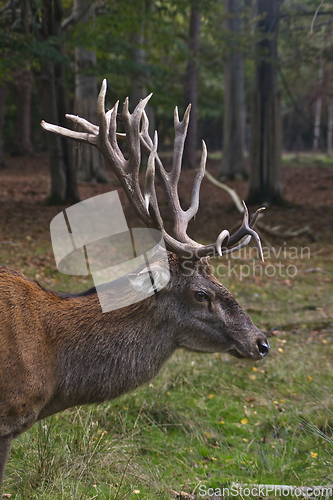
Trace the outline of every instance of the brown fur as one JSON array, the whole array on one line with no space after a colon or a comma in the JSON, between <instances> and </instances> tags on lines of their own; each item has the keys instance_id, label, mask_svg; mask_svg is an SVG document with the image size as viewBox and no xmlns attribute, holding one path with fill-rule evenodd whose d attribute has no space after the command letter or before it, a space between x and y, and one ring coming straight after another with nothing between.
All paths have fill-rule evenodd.
<instances>
[{"instance_id":1,"label":"brown fur","mask_svg":"<svg viewBox=\"0 0 333 500\"><path fill-rule=\"evenodd\" d=\"M152 379L175 350L180 347L199 352L222 352L229 351L235 356L262 359L259 348L265 345L269 348L266 338L254 325L232 296L211 273L205 259L194 265L190 272L185 272L175 254L169 254L169 261L171 278L167 287L151 297L130 306L102 314L97 294L94 290L75 296L67 296L44 290L40 285L19 272L0 265L0 488L11 440L32 426L36 421L75 405L99 402L112 399ZM123 293L132 293L128 279L124 277L119 286ZM108 300L115 301L119 295L106 288L104 292ZM198 290L207 294L207 300L200 301L196 298Z\"/></svg>"}]
</instances>

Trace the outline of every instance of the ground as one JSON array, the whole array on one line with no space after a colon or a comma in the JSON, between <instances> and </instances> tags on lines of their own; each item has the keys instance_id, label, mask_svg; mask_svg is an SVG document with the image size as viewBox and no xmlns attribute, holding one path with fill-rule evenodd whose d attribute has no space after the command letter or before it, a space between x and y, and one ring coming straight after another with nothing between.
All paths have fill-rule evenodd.
<instances>
[{"instance_id":1,"label":"ground","mask_svg":"<svg viewBox=\"0 0 333 500\"><path fill-rule=\"evenodd\" d=\"M266 236L273 248L264 243L266 256L264 265L246 251L234 259L211 261L216 274L234 295L256 324L269 337L271 352L264 361L249 363L224 354L202 355L178 351L151 383L110 403L68 410L37 424L13 443L4 479L4 491L12 500L28 498L47 500L89 499L122 500L221 499L217 488L232 487L232 482L275 485L313 486L333 484L333 195L333 161L322 155L284 156L282 175L285 197L293 204L291 208L268 207L262 222L271 227L280 226L279 232L310 226L310 233L290 239ZM65 276L56 270L49 233L50 220L65 207L45 207L44 201L49 193L49 177L47 155L28 158L8 158L9 170L0 170L0 263L22 271L52 290L75 292L87 289L93 284L90 278ZM188 234L202 243L214 242L221 229L234 227L241 219L227 194L203 180L199 213ZM113 178L113 184L95 186L79 185L81 200L114 189L120 189L118 181ZM183 171L179 191L184 207L189 201L194 171ZM129 225L139 225L124 195L120 194ZM229 183L241 197L246 197L247 183ZM217 177L219 160L210 158L207 169ZM168 226L171 221L165 202L160 206ZM266 492L264 498L280 498L281 494ZM248 498L244 494L232 498ZM217 491L214 498L208 491Z\"/></svg>"},{"instance_id":2,"label":"ground","mask_svg":"<svg viewBox=\"0 0 333 500\"><path fill-rule=\"evenodd\" d=\"M288 157L282 170L282 177L285 198L296 206L292 208L284 208L268 207L265 213L264 222L270 226L281 225L281 231L288 229L298 229L308 224L317 243L331 243L333 239L333 163L325 163L322 158L314 159L305 157L301 160L296 157ZM12 240L14 235L20 238L28 237L49 240L49 224L53 217L60 212L62 207L46 207L44 202L50 191L50 181L47 154L41 154L34 157L16 157L8 158L8 170L0 170L0 189L1 211L0 230L1 240ZM231 228L239 221L239 216L232 204L228 194L217 188L204 179L201 188L199 212L195 222L190 225L190 234L199 241L212 242L223 228ZM112 184L87 185L79 184L79 193L82 200L117 188L121 193L121 199L125 210L129 225L139 225L117 179L108 171ZM180 197L185 208L190 199L194 172L190 170L183 170L179 187ZM241 198L246 198L247 182L228 182L229 186L234 188ZM209 160L207 170L217 178L220 160ZM164 201L161 207L167 222L171 220ZM305 235L300 242L309 241Z\"/></svg>"}]
</instances>

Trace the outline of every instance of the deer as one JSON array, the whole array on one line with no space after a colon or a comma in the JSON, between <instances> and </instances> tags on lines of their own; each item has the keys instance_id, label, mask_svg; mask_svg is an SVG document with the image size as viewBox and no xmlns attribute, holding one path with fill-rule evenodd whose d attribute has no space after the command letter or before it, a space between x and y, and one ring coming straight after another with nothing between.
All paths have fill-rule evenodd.
<instances>
[{"instance_id":1,"label":"deer","mask_svg":"<svg viewBox=\"0 0 333 500\"><path fill-rule=\"evenodd\" d=\"M42 122L42 127L47 131L97 147L116 175L136 213L147 228L157 229L162 235L167 253L167 264L170 277L166 286L140 301L103 314L95 288L77 295L63 294L44 289L39 283L5 266L0 266L0 490L12 440L33 426L35 422L74 406L109 401L142 385L153 379L170 356L179 348L201 353L228 353L237 358L261 360L268 354L270 348L267 338L256 326L230 293L213 274L209 262L209 257L220 257L240 249L254 238L261 260L263 255L259 237L254 228L260 209L250 219L245 203L243 220L238 230L232 235L224 228L218 236L215 243L204 245L192 240L187 233L188 224L198 211L200 186L205 172L207 149L203 141L200 165L194 181L190 206L185 212L181 207L178 191L184 145L189 121L190 105L180 122L177 106L174 113L175 137L173 151L173 163L170 173L165 169L157 152L158 142L157 131L152 140L148 132L149 124L145 108L152 94L140 101L132 113L129 112L129 99L125 100L122 113L118 115L119 100L110 111L105 108L107 84L104 79L97 101L98 126L78 116L65 116L85 131L81 132ZM135 289L143 292L165 273L165 265L157 256L150 269L144 266L121 279L120 288L125 294ZM156 177L165 191L173 221L173 234L166 231L156 195ZM143 189L138 180L142 154L148 158ZM127 159L119 145L119 140L127 140ZM114 293L106 288L105 292L107 300L118 300ZM117 123L121 120L125 133L117 133Z\"/></svg>"}]
</instances>

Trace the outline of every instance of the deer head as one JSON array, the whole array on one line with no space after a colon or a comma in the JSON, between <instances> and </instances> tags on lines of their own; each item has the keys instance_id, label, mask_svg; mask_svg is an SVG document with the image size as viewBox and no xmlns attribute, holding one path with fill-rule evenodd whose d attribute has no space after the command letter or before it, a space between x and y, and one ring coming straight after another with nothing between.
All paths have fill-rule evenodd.
<instances>
[{"instance_id":1,"label":"deer head","mask_svg":"<svg viewBox=\"0 0 333 500\"><path fill-rule=\"evenodd\" d=\"M199 192L206 165L207 150L203 140L200 166L194 181L190 207L185 212L181 207L177 189L180 176L184 146L189 120L190 106L186 109L183 120L179 120L177 106L174 113L175 136L172 168L170 172L166 171L158 154L158 137L156 131L152 140L148 133L149 124L145 108L152 94L139 102L132 114L129 111L129 100L125 100L122 114L118 115L118 101L111 110L105 111L105 100L107 85L104 79L97 103L98 126L78 116L66 115L68 119L83 128L85 132L74 131L42 122L42 126L47 130L97 147L113 170L123 187L131 204L140 218L147 227L158 229L162 234L166 247L170 254L170 262L171 280L164 290L158 292L170 305L171 311L176 300L181 307L177 307L178 315L174 318L184 333L177 341L177 346L205 352L227 351L238 357L262 358L270 351L267 339L255 326L226 288L222 286L210 271L207 258L211 256L224 256L240 249L248 244L252 236L255 241L260 259L264 259L258 234L253 229L261 209L257 210L251 221L244 201L244 217L240 227L232 236L226 228L221 231L214 244L202 245L190 238L187 234L188 223L197 213L199 206ZM155 189L156 175L162 184L173 219L173 235L166 232L160 211ZM155 264L154 273L142 270L129 278L132 287L137 289L152 286L151 280L158 280L163 270L159 264ZM144 188L140 189L139 172L142 152L148 157ZM127 160L119 147L118 139L126 139L128 148ZM117 134L117 120L121 120L126 134ZM196 330L197 335L192 334Z\"/></svg>"}]
</instances>

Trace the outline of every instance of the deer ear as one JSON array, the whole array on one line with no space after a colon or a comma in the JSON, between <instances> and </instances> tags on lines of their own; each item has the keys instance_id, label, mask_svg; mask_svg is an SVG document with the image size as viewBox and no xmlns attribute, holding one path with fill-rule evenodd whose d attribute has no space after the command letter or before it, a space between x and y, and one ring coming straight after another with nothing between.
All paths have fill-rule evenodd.
<instances>
[{"instance_id":1,"label":"deer ear","mask_svg":"<svg viewBox=\"0 0 333 500\"><path fill-rule=\"evenodd\" d=\"M161 266L157 264L153 264L137 273L130 273L128 276L132 289L136 292L142 293L148 296L152 295L156 291L158 291L165 287L169 281L170 277L169 269Z\"/></svg>"}]
</instances>

